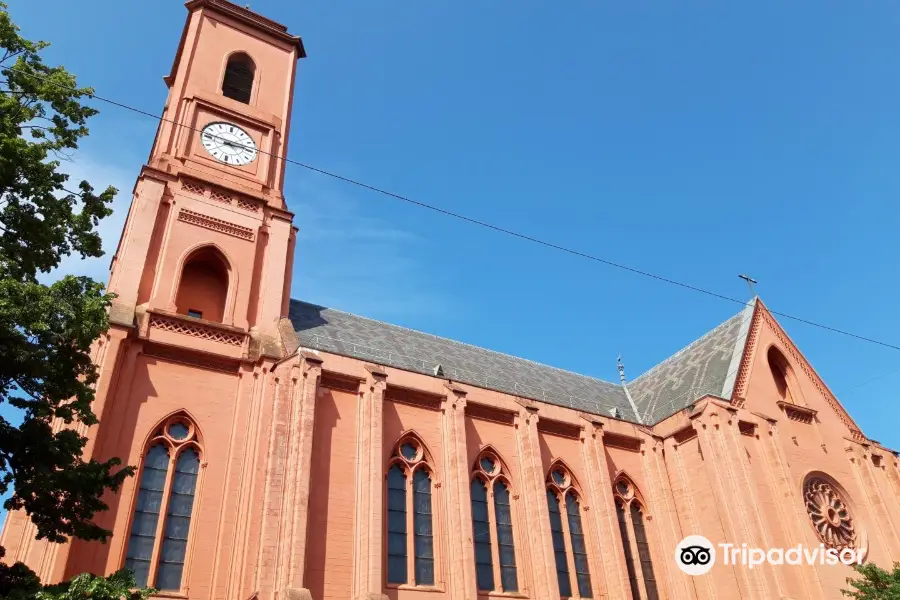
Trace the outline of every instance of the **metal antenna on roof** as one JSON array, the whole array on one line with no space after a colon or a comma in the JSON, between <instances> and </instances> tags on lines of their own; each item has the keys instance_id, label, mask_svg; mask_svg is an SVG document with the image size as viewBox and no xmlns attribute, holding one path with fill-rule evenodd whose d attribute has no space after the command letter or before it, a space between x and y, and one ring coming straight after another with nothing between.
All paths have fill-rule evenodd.
<instances>
[{"instance_id":1,"label":"metal antenna on roof","mask_svg":"<svg viewBox=\"0 0 900 600\"><path fill-rule=\"evenodd\" d=\"M750 292L751 298L754 298L756 295L754 285L758 283L758 281L745 274L739 274L738 277L746 281Z\"/></svg>"},{"instance_id":2,"label":"metal antenna on roof","mask_svg":"<svg viewBox=\"0 0 900 600\"><path fill-rule=\"evenodd\" d=\"M626 379L621 354L617 357L617 365L623 390L628 401L639 424L643 424L643 420L626 384ZM614 417L619 418L618 410L611 413Z\"/></svg>"}]
</instances>

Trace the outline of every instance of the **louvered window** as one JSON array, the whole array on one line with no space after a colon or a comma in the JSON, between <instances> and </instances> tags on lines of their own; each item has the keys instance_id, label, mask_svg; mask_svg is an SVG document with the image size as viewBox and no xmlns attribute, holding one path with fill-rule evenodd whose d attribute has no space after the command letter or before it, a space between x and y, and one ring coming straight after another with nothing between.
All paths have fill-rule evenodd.
<instances>
[{"instance_id":1,"label":"louvered window","mask_svg":"<svg viewBox=\"0 0 900 600\"><path fill-rule=\"evenodd\" d=\"M222 87L222 91L225 96L246 104L250 102L255 72L255 67L253 62L248 55L242 53L238 53L231 56L228 61L223 80Z\"/></svg>"}]
</instances>

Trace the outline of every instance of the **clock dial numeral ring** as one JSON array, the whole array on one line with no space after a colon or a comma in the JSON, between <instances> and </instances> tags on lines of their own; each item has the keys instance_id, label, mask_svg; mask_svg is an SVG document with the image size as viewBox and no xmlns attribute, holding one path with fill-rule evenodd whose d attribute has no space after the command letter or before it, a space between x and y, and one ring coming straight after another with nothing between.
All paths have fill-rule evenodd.
<instances>
[{"instance_id":1,"label":"clock dial numeral ring","mask_svg":"<svg viewBox=\"0 0 900 600\"><path fill-rule=\"evenodd\" d=\"M258 150L254 141L248 133L236 125L225 122L215 122L207 124L202 130L201 142L206 151L218 161L229 165L242 166L252 163L258 157Z\"/></svg>"}]
</instances>

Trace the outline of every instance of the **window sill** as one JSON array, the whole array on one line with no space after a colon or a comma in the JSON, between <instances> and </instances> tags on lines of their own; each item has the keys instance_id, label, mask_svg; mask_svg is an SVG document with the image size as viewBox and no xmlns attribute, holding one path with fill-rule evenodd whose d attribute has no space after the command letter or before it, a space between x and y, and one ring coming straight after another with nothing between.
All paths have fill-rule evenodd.
<instances>
[{"instance_id":1,"label":"window sill","mask_svg":"<svg viewBox=\"0 0 900 600\"><path fill-rule=\"evenodd\" d=\"M158 591L150 596L150 598L163 598L167 599L188 600L188 596L179 592L171 591Z\"/></svg>"},{"instance_id":2,"label":"window sill","mask_svg":"<svg viewBox=\"0 0 900 600\"><path fill-rule=\"evenodd\" d=\"M406 590L410 590L431 593L444 593L445 589L434 586L424 586L405 584L386 584L386 587L390 589Z\"/></svg>"},{"instance_id":3,"label":"window sill","mask_svg":"<svg viewBox=\"0 0 900 600\"><path fill-rule=\"evenodd\" d=\"M485 592L480 590L477 595L482 596L501 598L529 598L529 596L520 592L514 592L492 591Z\"/></svg>"}]
</instances>

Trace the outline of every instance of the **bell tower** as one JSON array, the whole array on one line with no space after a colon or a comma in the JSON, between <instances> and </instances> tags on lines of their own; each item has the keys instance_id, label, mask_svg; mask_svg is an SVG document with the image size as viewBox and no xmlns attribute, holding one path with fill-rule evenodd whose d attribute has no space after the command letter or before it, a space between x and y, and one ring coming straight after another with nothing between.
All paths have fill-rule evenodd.
<instances>
[{"instance_id":1,"label":"bell tower","mask_svg":"<svg viewBox=\"0 0 900 600\"><path fill-rule=\"evenodd\" d=\"M159 319L194 319L248 332L265 350L277 337L277 322L286 315L295 230L283 196L285 164L280 158L286 155L297 60L306 56L301 39L288 33L284 26L225 0L190 0L186 5L189 13L170 74L163 79L170 89L150 156L137 181L127 223L113 261L109 289L118 296L111 321L128 326L136 321L147 334L146 314L157 314Z\"/></svg>"},{"instance_id":2,"label":"bell tower","mask_svg":"<svg viewBox=\"0 0 900 600\"><path fill-rule=\"evenodd\" d=\"M36 527L23 512L10 513L1 537L9 562L24 561L48 584L85 572L110 574L126 566L135 573L138 585L156 587L172 598L246 600L256 588L261 534L263 475L269 472L270 439L263 424L271 420L278 397L273 367L297 349L296 337L287 317L296 229L282 193L297 60L306 56L301 39L288 33L286 27L226 0L189 0L187 18L170 74L164 78L169 93L148 161L137 178L126 222L112 261L108 290L116 295L110 313L110 330L93 345L93 358L98 367L93 410L101 423L81 430L87 438L85 460L116 458L138 470L119 490L103 496L108 509L95 514L95 522L113 533L106 544L76 540L59 545L36 539Z\"/></svg>"}]
</instances>

